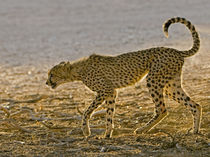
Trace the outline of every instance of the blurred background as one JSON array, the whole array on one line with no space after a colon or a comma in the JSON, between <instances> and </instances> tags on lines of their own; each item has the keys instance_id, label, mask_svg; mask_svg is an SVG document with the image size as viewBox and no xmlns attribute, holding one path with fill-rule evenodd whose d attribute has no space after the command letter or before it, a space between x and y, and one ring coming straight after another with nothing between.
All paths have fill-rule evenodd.
<instances>
[{"instance_id":1,"label":"blurred background","mask_svg":"<svg viewBox=\"0 0 210 157\"><path fill-rule=\"evenodd\" d=\"M191 36L187 29L183 26L171 26L169 33L169 39L165 38L162 31L162 26L163 22L172 17L179 16L187 18L195 25L201 36L201 44L202 48L199 54L209 52L210 28L210 0L179 0L175 1L167 0L134 0L130 1L126 0L92 0L90 1L84 0L20 0L16 1L12 0L0 0L0 65L18 66L27 65L53 65L64 60L74 60L84 56L87 56L93 53L108 54L115 54L147 48L154 46L169 46L181 49L189 49L192 44ZM205 42L207 37L208 42ZM209 48L205 49L206 45ZM203 59L206 59L206 55Z\"/></svg>"}]
</instances>

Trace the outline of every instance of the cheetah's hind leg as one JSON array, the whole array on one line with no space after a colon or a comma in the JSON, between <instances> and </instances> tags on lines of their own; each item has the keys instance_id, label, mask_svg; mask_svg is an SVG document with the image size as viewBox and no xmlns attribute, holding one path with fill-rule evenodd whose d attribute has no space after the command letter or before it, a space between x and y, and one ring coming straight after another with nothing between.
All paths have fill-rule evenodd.
<instances>
[{"instance_id":1,"label":"cheetah's hind leg","mask_svg":"<svg viewBox=\"0 0 210 157\"><path fill-rule=\"evenodd\" d=\"M182 74L177 74L177 76L166 85L165 90L165 94L169 96L172 99L185 106L191 111L193 118L193 133L198 133L200 128L200 124L201 118L202 109L201 106L192 100L191 99L184 91L181 86L181 80L180 75Z\"/></svg>"},{"instance_id":2,"label":"cheetah's hind leg","mask_svg":"<svg viewBox=\"0 0 210 157\"><path fill-rule=\"evenodd\" d=\"M138 128L133 132L136 134L142 134L146 133L152 129L153 128L159 123L168 115L167 110L166 112L159 115L160 116L155 115L146 125L140 128Z\"/></svg>"},{"instance_id":3,"label":"cheetah's hind leg","mask_svg":"<svg viewBox=\"0 0 210 157\"><path fill-rule=\"evenodd\" d=\"M163 95L163 89L165 85L165 81L163 76L157 76L149 74L148 73L147 80L147 87L149 88L149 92L151 96L153 101L155 104L155 112L153 118L145 125L141 128L137 128L134 132L136 134L145 133L149 131L165 118L167 115L167 109L166 111ZM157 81L160 80L162 81Z\"/></svg>"}]
</instances>

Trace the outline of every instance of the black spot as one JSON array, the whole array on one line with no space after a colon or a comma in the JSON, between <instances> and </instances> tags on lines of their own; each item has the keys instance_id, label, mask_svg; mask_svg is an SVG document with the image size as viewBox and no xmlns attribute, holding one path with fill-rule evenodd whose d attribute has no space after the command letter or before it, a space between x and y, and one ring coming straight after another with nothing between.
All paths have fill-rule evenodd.
<instances>
[{"instance_id":1,"label":"black spot","mask_svg":"<svg viewBox=\"0 0 210 157\"><path fill-rule=\"evenodd\" d=\"M96 106L96 104L92 104L92 107L95 108Z\"/></svg>"},{"instance_id":2,"label":"black spot","mask_svg":"<svg viewBox=\"0 0 210 157\"><path fill-rule=\"evenodd\" d=\"M170 20L166 23L165 24L165 31L167 31L169 26L170 26L171 22Z\"/></svg>"},{"instance_id":3,"label":"black spot","mask_svg":"<svg viewBox=\"0 0 210 157\"><path fill-rule=\"evenodd\" d=\"M114 108L111 108L111 111L114 112Z\"/></svg>"},{"instance_id":4,"label":"black spot","mask_svg":"<svg viewBox=\"0 0 210 157\"><path fill-rule=\"evenodd\" d=\"M113 104L113 101L110 101L107 103L112 104Z\"/></svg>"},{"instance_id":5,"label":"black spot","mask_svg":"<svg viewBox=\"0 0 210 157\"><path fill-rule=\"evenodd\" d=\"M152 94L150 95L153 97L156 95Z\"/></svg>"},{"instance_id":6,"label":"black spot","mask_svg":"<svg viewBox=\"0 0 210 157\"><path fill-rule=\"evenodd\" d=\"M189 104L185 103L183 104L186 106Z\"/></svg>"},{"instance_id":7,"label":"black spot","mask_svg":"<svg viewBox=\"0 0 210 157\"><path fill-rule=\"evenodd\" d=\"M99 101L96 105L97 106L101 104Z\"/></svg>"},{"instance_id":8,"label":"black spot","mask_svg":"<svg viewBox=\"0 0 210 157\"><path fill-rule=\"evenodd\" d=\"M159 95L158 91L155 91L155 94L158 95Z\"/></svg>"},{"instance_id":9,"label":"black spot","mask_svg":"<svg viewBox=\"0 0 210 157\"><path fill-rule=\"evenodd\" d=\"M190 28L191 24L188 20L187 23L187 27Z\"/></svg>"},{"instance_id":10,"label":"black spot","mask_svg":"<svg viewBox=\"0 0 210 157\"><path fill-rule=\"evenodd\" d=\"M147 83L147 87L151 87L151 84L149 83Z\"/></svg>"},{"instance_id":11,"label":"black spot","mask_svg":"<svg viewBox=\"0 0 210 157\"><path fill-rule=\"evenodd\" d=\"M108 111L114 112L114 108L108 108L107 111L108 114L110 112Z\"/></svg>"},{"instance_id":12,"label":"black spot","mask_svg":"<svg viewBox=\"0 0 210 157\"><path fill-rule=\"evenodd\" d=\"M182 19L179 17L177 17L177 20L180 21Z\"/></svg>"},{"instance_id":13,"label":"black spot","mask_svg":"<svg viewBox=\"0 0 210 157\"><path fill-rule=\"evenodd\" d=\"M166 108L165 110L161 113L165 113L166 112Z\"/></svg>"},{"instance_id":14,"label":"black spot","mask_svg":"<svg viewBox=\"0 0 210 157\"><path fill-rule=\"evenodd\" d=\"M178 92L177 90L177 94L180 94L179 90Z\"/></svg>"},{"instance_id":15,"label":"black spot","mask_svg":"<svg viewBox=\"0 0 210 157\"><path fill-rule=\"evenodd\" d=\"M161 94L160 93L159 98L162 98L164 96Z\"/></svg>"},{"instance_id":16,"label":"black spot","mask_svg":"<svg viewBox=\"0 0 210 157\"><path fill-rule=\"evenodd\" d=\"M186 101L190 101L190 97L187 96L186 99Z\"/></svg>"},{"instance_id":17,"label":"black spot","mask_svg":"<svg viewBox=\"0 0 210 157\"><path fill-rule=\"evenodd\" d=\"M111 123L112 123L112 119L110 118L108 118L107 121Z\"/></svg>"}]
</instances>

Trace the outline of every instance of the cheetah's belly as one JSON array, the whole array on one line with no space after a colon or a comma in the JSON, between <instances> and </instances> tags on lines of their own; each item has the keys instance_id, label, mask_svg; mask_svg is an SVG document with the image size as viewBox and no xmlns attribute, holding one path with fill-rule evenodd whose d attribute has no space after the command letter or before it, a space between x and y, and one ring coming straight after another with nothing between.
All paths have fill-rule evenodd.
<instances>
[{"instance_id":1,"label":"cheetah's belly","mask_svg":"<svg viewBox=\"0 0 210 157\"><path fill-rule=\"evenodd\" d=\"M111 77L111 81L115 89L116 88L121 88L132 85L141 80L148 72L149 71L143 70L138 70L140 71L131 72L133 71L128 71L124 73L115 73L115 75Z\"/></svg>"}]
</instances>

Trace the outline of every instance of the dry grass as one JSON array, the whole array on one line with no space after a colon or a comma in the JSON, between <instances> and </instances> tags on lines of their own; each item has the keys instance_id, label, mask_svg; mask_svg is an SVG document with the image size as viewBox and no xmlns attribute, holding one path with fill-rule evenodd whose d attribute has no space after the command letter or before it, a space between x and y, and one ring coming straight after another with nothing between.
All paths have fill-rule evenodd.
<instances>
[{"instance_id":1,"label":"dry grass","mask_svg":"<svg viewBox=\"0 0 210 157\"><path fill-rule=\"evenodd\" d=\"M203 106L203 115L200 135L194 135L188 130L192 125L192 118L188 110L172 101L166 99L170 115L148 134L142 135L133 135L134 130L148 121L151 117L153 113L153 105L146 88L144 81L134 86L119 91L119 96L116 107L114 138L110 139L99 139L98 136L102 136L104 132L104 125L105 121L103 112L97 112L100 116L94 115L91 120L92 137L84 140L80 127L81 117L81 113L93 99L94 95L80 83L74 83L65 85L53 91L43 85L46 78L46 70L39 70L33 67L0 67L1 83L0 92L1 96L0 101L0 156L97 156L159 156L163 157L186 156L208 156L210 152L209 147L210 143L209 139L210 135L209 121L210 115L210 110L209 106L210 100L210 81L210 68L206 68L199 70L195 67L195 72L191 73L186 72L184 81L184 86L186 90L192 98Z\"/></svg>"}]
</instances>

